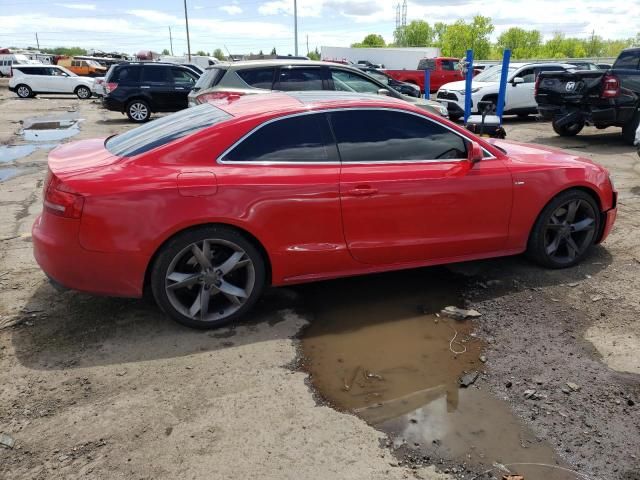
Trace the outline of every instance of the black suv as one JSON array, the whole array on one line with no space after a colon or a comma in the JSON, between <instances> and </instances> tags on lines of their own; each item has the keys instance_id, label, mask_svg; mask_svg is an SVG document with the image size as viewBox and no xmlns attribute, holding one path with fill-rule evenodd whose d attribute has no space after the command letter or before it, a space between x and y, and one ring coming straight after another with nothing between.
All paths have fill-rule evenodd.
<instances>
[{"instance_id":1,"label":"black suv","mask_svg":"<svg viewBox=\"0 0 640 480\"><path fill-rule=\"evenodd\" d=\"M105 78L105 86L106 94L101 102L106 109L126 113L130 120L137 122L144 122L150 119L152 112L172 112L187 108L187 97L198 79L197 74L187 67L176 64L153 62L124 62L111 67Z\"/></svg>"}]
</instances>

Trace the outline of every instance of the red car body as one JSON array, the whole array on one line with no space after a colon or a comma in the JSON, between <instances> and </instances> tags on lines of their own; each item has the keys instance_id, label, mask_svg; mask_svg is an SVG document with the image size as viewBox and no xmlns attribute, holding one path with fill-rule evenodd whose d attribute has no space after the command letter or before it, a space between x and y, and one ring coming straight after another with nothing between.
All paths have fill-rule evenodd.
<instances>
[{"instance_id":1,"label":"red car body","mask_svg":"<svg viewBox=\"0 0 640 480\"><path fill-rule=\"evenodd\" d=\"M282 285L353 275L523 253L533 225L544 206L557 194L569 188L585 189L596 199L604 222L597 241L602 241L610 231L616 216L615 193L606 170L588 160L549 148L502 141L486 141L444 119L432 115L408 103L385 97L316 96L305 103L294 96L279 93L223 99L214 105L231 115L230 119L130 158L115 157L105 147L105 138L73 142L51 151L49 158L50 173L45 185L45 208L33 226L34 255L49 277L67 287L97 294L131 297L141 297L154 259L160 248L177 233L198 225L225 224L241 230L257 244L267 259L269 284ZM352 163L268 165L260 164L230 164L217 161L224 151L257 126L279 117L307 112L352 108L393 109L427 117L482 147L486 157L477 163L455 160L404 162L381 164Z\"/></svg>"}]
</instances>

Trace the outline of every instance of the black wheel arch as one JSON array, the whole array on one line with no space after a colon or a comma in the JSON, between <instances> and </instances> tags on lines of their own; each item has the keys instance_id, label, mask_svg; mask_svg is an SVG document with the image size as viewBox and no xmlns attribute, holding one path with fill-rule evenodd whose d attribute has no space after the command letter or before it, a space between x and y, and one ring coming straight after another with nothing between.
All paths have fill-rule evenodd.
<instances>
[{"instance_id":1,"label":"black wheel arch","mask_svg":"<svg viewBox=\"0 0 640 480\"><path fill-rule=\"evenodd\" d=\"M162 250L164 246L177 236L189 231L196 230L205 227L213 227L217 226L230 228L238 232L256 248L264 260L265 264L265 274L266 284L269 285L272 283L272 265L271 258L261 242L256 236L247 230L234 224L222 222L209 222L196 224L183 228L172 233L163 240L156 248L147 265L143 282L143 296L150 295L151 277L151 273L158 256Z\"/></svg>"}]
</instances>

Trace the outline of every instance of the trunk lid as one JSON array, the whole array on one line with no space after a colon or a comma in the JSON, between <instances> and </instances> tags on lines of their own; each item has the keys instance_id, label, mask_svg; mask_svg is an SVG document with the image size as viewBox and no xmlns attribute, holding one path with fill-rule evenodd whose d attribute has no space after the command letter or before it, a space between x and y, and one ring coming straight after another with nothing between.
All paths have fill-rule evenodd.
<instances>
[{"instance_id":1,"label":"trunk lid","mask_svg":"<svg viewBox=\"0 0 640 480\"><path fill-rule=\"evenodd\" d=\"M121 160L121 158L110 153L105 147L105 138L97 138L77 141L62 145L51 151L48 158L48 164L51 171L58 177L63 180L71 177L78 173L107 166L115 163Z\"/></svg>"}]
</instances>

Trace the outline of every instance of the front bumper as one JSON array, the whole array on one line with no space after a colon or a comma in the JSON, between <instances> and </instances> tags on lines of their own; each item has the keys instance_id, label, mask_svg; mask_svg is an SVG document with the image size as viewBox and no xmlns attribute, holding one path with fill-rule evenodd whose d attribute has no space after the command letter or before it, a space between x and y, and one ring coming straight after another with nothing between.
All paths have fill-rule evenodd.
<instances>
[{"instance_id":1,"label":"front bumper","mask_svg":"<svg viewBox=\"0 0 640 480\"><path fill-rule=\"evenodd\" d=\"M460 117L464 116L464 97L453 91L445 91L439 90L436 94L435 98L438 102L446 103L448 111L450 117ZM472 100L471 110L473 114L473 111L474 104Z\"/></svg>"},{"instance_id":2,"label":"front bumper","mask_svg":"<svg viewBox=\"0 0 640 480\"><path fill-rule=\"evenodd\" d=\"M45 212L36 218L32 230L33 251L35 259L46 275L56 283L63 287L98 295L138 298L142 296L145 274L149 259L142 255L134 254L95 252L84 249L78 242L80 221L61 217Z\"/></svg>"}]
</instances>

